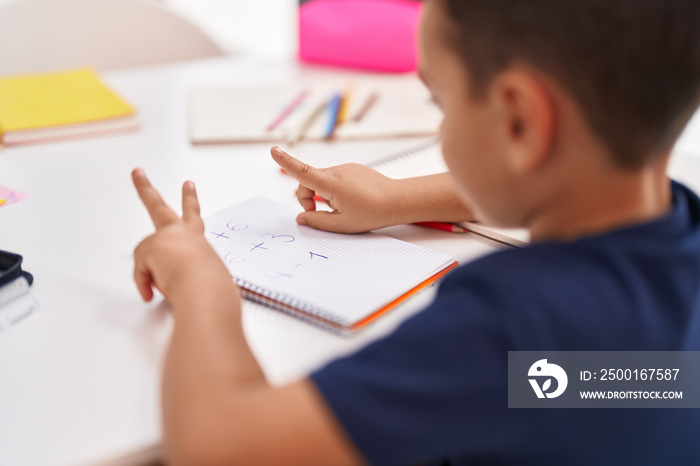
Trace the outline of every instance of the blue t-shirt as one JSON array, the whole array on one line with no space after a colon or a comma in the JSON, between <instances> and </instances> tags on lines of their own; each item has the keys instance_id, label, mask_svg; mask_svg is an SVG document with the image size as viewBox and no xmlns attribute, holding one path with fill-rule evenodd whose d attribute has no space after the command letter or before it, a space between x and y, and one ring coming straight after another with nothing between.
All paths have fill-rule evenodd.
<instances>
[{"instance_id":1,"label":"blue t-shirt","mask_svg":"<svg viewBox=\"0 0 700 466\"><path fill-rule=\"evenodd\" d=\"M369 463L380 465L447 464L492 465L605 465L700 464L700 409L508 409L507 404L507 351L657 351L700 350L700 199L686 188L673 182L673 210L657 220L570 242L541 242L522 249L501 251L460 267L442 282L435 301L425 310L404 323L396 332L348 357L333 362L310 376L351 440Z\"/></svg>"}]
</instances>

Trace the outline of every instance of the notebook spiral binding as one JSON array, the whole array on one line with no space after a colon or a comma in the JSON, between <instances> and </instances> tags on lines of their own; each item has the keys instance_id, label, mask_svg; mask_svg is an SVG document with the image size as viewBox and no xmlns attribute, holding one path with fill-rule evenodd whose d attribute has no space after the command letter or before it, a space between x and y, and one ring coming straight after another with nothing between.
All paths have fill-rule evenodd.
<instances>
[{"instance_id":1,"label":"notebook spiral binding","mask_svg":"<svg viewBox=\"0 0 700 466\"><path fill-rule=\"evenodd\" d=\"M427 141L425 141L417 145L392 154L387 155L366 164L368 167L375 168L382 165L423 151L431 148L441 143L440 138L434 138Z\"/></svg>"},{"instance_id":2,"label":"notebook spiral binding","mask_svg":"<svg viewBox=\"0 0 700 466\"><path fill-rule=\"evenodd\" d=\"M251 282L237 278L233 279L241 289L241 293L245 299L303 320L316 326L343 335L348 335L350 330L346 325L348 324L341 317L284 294L272 292Z\"/></svg>"}]
</instances>

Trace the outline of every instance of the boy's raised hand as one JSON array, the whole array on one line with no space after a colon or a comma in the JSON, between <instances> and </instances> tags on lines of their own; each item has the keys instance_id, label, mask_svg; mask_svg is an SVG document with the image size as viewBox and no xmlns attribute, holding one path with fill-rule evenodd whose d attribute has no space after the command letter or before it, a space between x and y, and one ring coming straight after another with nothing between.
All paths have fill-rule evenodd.
<instances>
[{"instance_id":1,"label":"boy's raised hand","mask_svg":"<svg viewBox=\"0 0 700 466\"><path fill-rule=\"evenodd\" d=\"M297 216L297 222L317 229L345 233L354 233L363 232L397 224L394 214L397 210L397 201L394 197L395 192L394 185L395 181L366 166L358 164L346 164L324 169L317 169L292 157L277 147L273 147L270 152L274 160L291 176L298 180L297 198L305 211ZM319 195L334 211L316 211L315 195Z\"/></svg>"},{"instance_id":2,"label":"boy's raised hand","mask_svg":"<svg viewBox=\"0 0 700 466\"><path fill-rule=\"evenodd\" d=\"M203 236L204 225L200 215L199 205L194 184L190 181L184 183L182 193L182 206L183 214L181 218L167 205L141 169L135 169L132 173L133 183L156 228L156 232L145 239L138 245L134 253L134 278L142 298L149 302L153 297L153 285L170 301L174 303L185 293L191 292L214 278L224 278L231 281L228 271L215 252Z\"/></svg>"}]
</instances>

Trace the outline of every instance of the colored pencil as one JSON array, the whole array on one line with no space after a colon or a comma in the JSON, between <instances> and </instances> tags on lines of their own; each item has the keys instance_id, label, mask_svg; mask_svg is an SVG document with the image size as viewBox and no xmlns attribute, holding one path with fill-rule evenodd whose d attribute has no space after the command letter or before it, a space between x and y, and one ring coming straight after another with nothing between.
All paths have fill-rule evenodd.
<instances>
[{"instance_id":1,"label":"colored pencil","mask_svg":"<svg viewBox=\"0 0 700 466\"><path fill-rule=\"evenodd\" d=\"M300 94L295 97L293 101L288 104L281 112L267 127L267 131L272 131L276 128L294 112L303 102L307 98L309 94L308 90L303 90Z\"/></svg>"},{"instance_id":2,"label":"colored pencil","mask_svg":"<svg viewBox=\"0 0 700 466\"><path fill-rule=\"evenodd\" d=\"M368 97L364 104L351 120L355 122L360 122L377 102L379 98L379 94L373 91Z\"/></svg>"},{"instance_id":3,"label":"colored pencil","mask_svg":"<svg viewBox=\"0 0 700 466\"><path fill-rule=\"evenodd\" d=\"M450 223L438 222L417 222L416 225L417 225L449 232L452 233L465 233L469 231L465 228L461 227L461 226Z\"/></svg>"},{"instance_id":4,"label":"colored pencil","mask_svg":"<svg viewBox=\"0 0 700 466\"><path fill-rule=\"evenodd\" d=\"M332 137L338 124L338 117L342 98L342 94L335 94L331 99L328 104L328 121L324 138L327 139L333 138Z\"/></svg>"},{"instance_id":5,"label":"colored pencil","mask_svg":"<svg viewBox=\"0 0 700 466\"><path fill-rule=\"evenodd\" d=\"M337 123L340 125L344 123L348 120L348 114L351 100L354 93L354 84L350 83L347 88L345 92L342 97Z\"/></svg>"},{"instance_id":6,"label":"colored pencil","mask_svg":"<svg viewBox=\"0 0 700 466\"><path fill-rule=\"evenodd\" d=\"M322 102L315 108L313 110L290 137L288 142L290 146L294 145L303 139L303 138L316 120L323 112L327 107L327 102Z\"/></svg>"}]
</instances>

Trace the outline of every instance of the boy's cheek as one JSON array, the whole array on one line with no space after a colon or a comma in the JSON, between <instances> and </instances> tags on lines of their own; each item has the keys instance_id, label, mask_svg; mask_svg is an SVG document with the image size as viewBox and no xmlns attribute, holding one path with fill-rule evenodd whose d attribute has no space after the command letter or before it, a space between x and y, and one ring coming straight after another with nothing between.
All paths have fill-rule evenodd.
<instances>
[{"instance_id":1,"label":"boy's cheek","mask_svg":"<svg viewBox=\"0 0 700 466\"><path fill-rule=\"evenodd\" d=\"M480 180L483 176L482 170L478 167L473 166L471 150L473 150L467 142L462 138L453 133L447 131L442 133L442 149L445 162L450 171L455 184L459 190L462 198L466 196L471 200L474 196L473 191L479 189Z\"/></svg>"},{"instance_id":2,"label":"boy's cheek","mask_svg":"<svg viewBox=\"0 0 700 466\"><path fill-rule=\"evenodd\" d=\"M504 182L501 171L497 165L498 158L493 152L494 148L488 143L488 139L483 133L479 134L469 131L470 128L465 125L450 126L444 123L441 131L443 156L450 171L461 200L481 221L494 218L492 202L493 190L498 188Z\"/></svg>"},{"instance_id":3,"label":"boy's cheek","mask_svg":"<svg viewBox=\"0 0 700 466\"><path fill-rule=\"evenodd\" d=\"M440 133L443 146L443 153L447 166L457 175L464 170L469 170L473 162L473 152L478 145L478 141L469 135L469 128L465 125L461 125L453 120L444 119Z\"/></svg>"}]
</instances>

